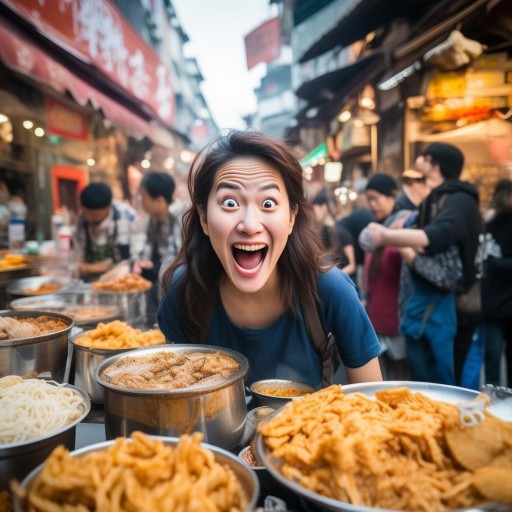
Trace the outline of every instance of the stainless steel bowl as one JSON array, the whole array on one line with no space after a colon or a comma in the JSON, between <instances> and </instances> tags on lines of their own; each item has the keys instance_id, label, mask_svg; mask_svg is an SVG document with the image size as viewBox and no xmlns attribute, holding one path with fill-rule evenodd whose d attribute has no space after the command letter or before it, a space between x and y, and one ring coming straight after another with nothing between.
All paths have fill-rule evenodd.
<instances>
[{"instance_id":1,"label":"stainless steel bowl","mask_svg":"<svg viewBox=\"0 0 512 512\"><path fill-rule=\"evenodd\" d=\"M144 347L110 357L94 368L94 378L104 389L105 428L107 439L128 435L137 429L149 434L177 436L183 433L202 432L206 442L231 450L238 446L245 429L247 409L244 388L244 379L248 371L248 360L238 352L209 345L189 345L163 345ZM135 358L158 353L163 351L184 354L193 352L212 353L220 352L236 360L240 365L239 369L229 378L208 384L167 390L141 390L122 387L111 384L103 377L105 370L114 363L125 357Z\"/></svg>"},{"instance_id":2,"label":"stainless steel bowl","mask_svg":"<svg viewBox=\"0 0 512 512\"><path fill-rule=\"evenodd\" d=\"M234 455L216 446L204 443L201 443L203 447L207 448L213 452L216 462L231 469L245 492L248 499L248 504L244 511L250 512L255 510L260 489L258 479L254 472ZM71 455L74 457L79 457L91 452L102 451L115 442L113 441L108 441L96 444L74 451ZM33 470L23 481L22 488L28 491L42 469L42 465ZM166 444L172 446L176 446L180 439L170 437L154 436ZM14 510L17 512L24 512L26 509L23 502L15 495L14 502Z\"/></svg>"},{"instance_id":3,"label":"stainless steel bowl","mask_svg":"<svg viewBox=\"0 0 512 512\"><path fill-rule=\"evenodd\" d=\"M265 406L271 407L277 409L281 407L293 399L315 391L311 386L301 383L289 380L277 379L267 379L254 382L249 388L249 391L252 395L256 407ZM290 390L298 392L292 396L277 396L269 393L268 389L281 390Z\"/></svg>"},{"instance_id":4,"label":"stainless steel bowl","mask_svg":"<svg viewBox=\"0 0 512 512\"><path fill-rule=\"evenodd\" d=\"M273 477L292 492L313 503L318 510L333 512L384 512L384 510L370 507L357 506L320 495L305 488L296 482L285 478L280 471L281 461L272 456L271 452L265 444L261 435L257 434L255 442L257 455ZM456 403L473 400L479 393L472 390L446 385L430 383L399 381L385 381L346 385L342 386L344 393L362 393L371 397L378 391L402 387L407 387L415 392L420 392L432 399L450 403ZM496 511L501 510L499 504L493 503L481 506L457 510L476 511L491 510ZM277 411L274 416L279 415L281 411Z\"/></svg>"},{"instance_id":5,"label":"stainless steel bowl","mask_svg":"<svg viewBox=\"0 0 512 512\"><path fill-rule=\"evenodd\" d=\"M43 462L49 455L56 446L62 444L72 451L75 446L76 425L82 421L90 411L91 405L88 395L82 390L66 383L65 387L72 389L81 395L85 404L85 411L80 417L60 430L54 431L43 437L21 442L0 445L0 489L8 489L8 484L11 479L21 480L34 468Z\"/></svg>"},{"instance_id":6,"label":"stainless steel bowl","mask_svg":"<svg viewBox=\"0 0 512 512\"><path fill-rule=\"evenodd\" d=\"M68 340L74 324L73 319L67 316L57 313L41 311L6 311L0 313L1 317L28 318L36 318L42 316L63 320L67 326L62 330L39 336L28 338L5 340L0 340L0 377L14 375L49 378L58 382L64 382L68 349Z\"/></svg>"},{"instance_id":7,"label":"stainless steel bowl","mask_svg":"<svg viewBox=\"0 0 512 512\"><path fill-rule=\"evenodd\" d=\"M133 348L119 349L104 349L90 348L77 344L79 338L89 334L89 331L84 331L72 337L71 341L73 353L74 371L74 384L78 386L88 393L91 399L94 404L104 404L104 388L98 384L93 375L95 367L110 357L133 350Z\"/></svg>"},{"instance_id":8,"label":"stainless steel bowl","mask_svg":"<svg viewBox=\"0 0 512 512\"><path fill-rule=\"evenodd\" d=\"M77 294L65 293L56 293L53 294L22 298L11 301L10 308L17 311L30 310L50 311L64 314L73 318L76 326L85 329L95 329L98 323L103 322L103 323L121 319L121 314L118 306L95 303L82 303L78 302L72 298L73 294L77 298ZM104 310L101 316L92 314L98 309Z\"/></svg>"},{"instance_id":9,"label":"stainless steel bowl","mask_svg":"<svg viewBox=\"0 0 512 512\"><path fill-rule=\"evenodd\" d=\"M76 285L77 281L67 277L41 276L35 276L16 280L9 285L6 290L9 300L14 300L20 298L47 295L64 291ZM30 290L36 290L41 286L46 284L51 284L59 287L53 292L42 293L35 291Z\"/></svg>"}]
</instances>

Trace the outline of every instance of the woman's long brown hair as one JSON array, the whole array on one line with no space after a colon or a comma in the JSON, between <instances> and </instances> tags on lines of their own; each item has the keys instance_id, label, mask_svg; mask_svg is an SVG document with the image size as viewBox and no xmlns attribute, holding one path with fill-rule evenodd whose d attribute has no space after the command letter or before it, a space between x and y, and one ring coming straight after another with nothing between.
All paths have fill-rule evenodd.
<instances>
[{"instance_id":1,"label":"woman's long brown hair","mask_svg":"<svg viewBox=\"0 0 512 512\"><path fill-rule=\"evenodd\" d=\"M203 331L205 304L215 301L223 268L208 238L204 233L200 221L199 211L207 212L208 197L218 170L229 161L238 158L256 158L263 161L279 172L284 181L292 211L297 211L294 227L277 265L280 278L280 292L286 309L295 314L297 298L302 303L317 299L316 283L319 273L326 270L323 247L304 188L303 171L291 148L279 141L271 139L260 133L233 130L214 139L197 155L192 164L188 180L188 188L192 203L190 209L184 214L183 223L184 234L182 247L176 259L162 276L162 286L167 293L173 275L179 267L185 265L185 273L179 284L181 295L181 315L183 324L195 327L197 332Z\"/></svg>"}]
</instances>

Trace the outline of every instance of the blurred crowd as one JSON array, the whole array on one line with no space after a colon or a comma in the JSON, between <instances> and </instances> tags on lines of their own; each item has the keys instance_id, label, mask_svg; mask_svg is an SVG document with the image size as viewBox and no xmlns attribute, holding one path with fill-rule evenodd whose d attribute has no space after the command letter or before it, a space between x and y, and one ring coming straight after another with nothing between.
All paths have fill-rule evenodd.
<instances>
[{"instance_id":1,"label":"blurred crowd","mask_svg":"<svg viewBox=\"0 0 512 512\"><path fill-rule=\"evenodd\" d=\"M512 182L506 179L498 182L494 190L491 207L482 215L476 188L460 179L465 157L454 145L434 142L417 158L414 168L402 171L400 183L389 175L378 172L370 175L358 194L352 213L342 218L337 217L337 199L332 191L325 189L318 191L312 201L325 243L344 270L351 276L382 345L381 367L386 380L414 380L456 385L477 389L483 381L495 385L511 385L512 376Z\"/></svg>"}]
</instances>

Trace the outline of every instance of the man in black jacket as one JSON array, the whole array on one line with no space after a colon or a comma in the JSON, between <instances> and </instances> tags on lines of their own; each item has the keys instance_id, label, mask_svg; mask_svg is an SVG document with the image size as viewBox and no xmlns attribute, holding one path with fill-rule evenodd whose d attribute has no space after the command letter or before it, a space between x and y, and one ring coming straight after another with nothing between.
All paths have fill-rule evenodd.
<instances>
[{"instance_id":1,"label":"man in black jacket","mask_svg":"<svg viewBox=\"0 0 512 512\"><path fill-rule=\"evenodd\" d=\"M366 246L378 247L384 245L392 245L402 247L411 247L429 256L446 251L454 244L458 247L463 269L458 290L460 294L469 291L476 281L475 257L479 246L479 237L483 230L483 223L479 208L478 193L474 186L459 179L464 163L464 156L456 146L443 143L433 143L425 150L419 169L425 176L428 184L432 187L432 191L420 207L418 229L389 229L377 223L371 223L362 235ZM454 363L456 383L460 384L460 379L463 367L478 320L478 315L457 311L457 331L454 341ZM407 263L411 264L415 254L411 251Z\"/></svg>"}]
</instances>

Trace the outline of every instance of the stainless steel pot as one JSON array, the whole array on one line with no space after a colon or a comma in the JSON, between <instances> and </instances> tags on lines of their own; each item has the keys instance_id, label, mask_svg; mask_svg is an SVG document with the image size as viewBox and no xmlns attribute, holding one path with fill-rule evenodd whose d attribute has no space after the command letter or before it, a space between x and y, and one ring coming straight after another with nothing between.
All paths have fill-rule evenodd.
<instances>
[{"instance_id":1,"label":"stainless steel pot","mask_svg":"<svg viewBox=\"0 0 512 512\"><path fill-rule=\"evenodd\" d=\"M243 512L251 512L255 510L260 490L258 479L253 470L247 466L234 455L218 447L203 443L203 447L207 448L213 452L215 461L223 466L228 466L233 472L236 478L240 484L249 502ZM71 453L72 457L79 457L92 452L97 452L106 450L115 441L107 441L82 448ZM29 491L42 469L42 465L32 471L22 482L22 487L25 491ZM19 497L15 495L14 500L14 508L15 512L24 512L28 509ZM174 446L178 445L179 439L170 437L164 437L156 436L160 439L167 445Z\"/></svg>"},{"instance_id":2,"label":"stainless steel pot","mask_svg":"<svg viewBox=\"0 0 512 512\"><path fill-rule=\"evenodd\" d=\"M39 311L5 311L0 313L1 317L28 318L36 318L40 316L46 316L64 321L67 326L62 330L39 336L28 338L5 340L0 340L0 377L14 375L49 378L58 382L64 382L68 349L68 340L74 323L72 318L58 313Z\"/></svg>"},{"instance_id":3,"label":"stainless steel pot","mask_svg":"<svg viewBox=\"0 0 512 512\"><path fill-rule=\"evenodd\" d=\"M238 446L244 432L247 410L244 388L244 379L248 371L248 360L241 354L234 351L209 345L161 345L152 347L145 347L111 357L99 364L94 371L94 378L104 389L105 428L107 439L128 435L137 429L150 434L173 436L198 431L203 433L205 441L229 450ZM241 367L229 378L211 383L184 388L165 390L140 390L116 386L106 381L104 373L107 368L122 358L128 357L133 358L155 354L164 351L168 351L178 354L194 352L211 353L219 352L236 360Z\"/></svg>"},{"instance_id":4,"label":"stainless steel pot","mask_svg":"<svg viewBox=\"0 0 512 512\"><path fill-rule=\"evenodd\" d=\"M65 277L43 276L36 276L16 280L9 285L6 290L8 298L10 301L15 299L27 297L34 297L51 294L64 291L76 285L78 281ZM54 292L44 293L31 292L30 290L36 290L44 284L54 284L59 287Z\"/></svg>"},{"instance_id":5,"label":"stainless steel pot","mask_svg":"<svg viewBox=\"0 0 512 512\"><path fill-rule=\"evenodd\" d=\"M94 329L101 322L108 322L121 319L121 315L119 307L115 305L96 303L81 303L80 298L84 299L84 297L76 293L57 293L53 294L22 298L13 300L10 304L10 308L17 311L30 310L49 311L56 312L67 315L73 318L76 326L85 329ZM92 310L100 309L104 310L103 316L86 316L87 312ZM75 315L72 310L77 310Z\"/></svg>"},{"instance_id":6,"label":"stainless steel pot","mask_svg":"<svg viewBox=\"0 0 512 512\"><path fill-rule=\"evenodd\" d=\"M89 333L86 331L74 336L71 339L73 353L74 367L74 384L88 393L91 399L94 404L104 404L104 389L98 384L93 375L95 367L110 357L126 352L134 349L125 349L113 350L89 348L76 343L77 339Z\"/></svg>"},{"instance_id":7,"label":"stainless steel pot","mask_svg":"<svg viewBox=\"0 0 512 512\"><path fill-rule=\"evenodd\" d=\"M80 389L66 383L66 387L73 389L82 396L85 404L85 411L81 416L71 423L59 430L50 433L45 436L31 440L15 443L0 445L0 489L8 489L8 484L11 479L21 480L34 468L43 462L49 455L56 446L62 444L71 451L75 446L76 425L82 421L90 411L91 405L88 395Z\"/></svg>"}]
</instances>

